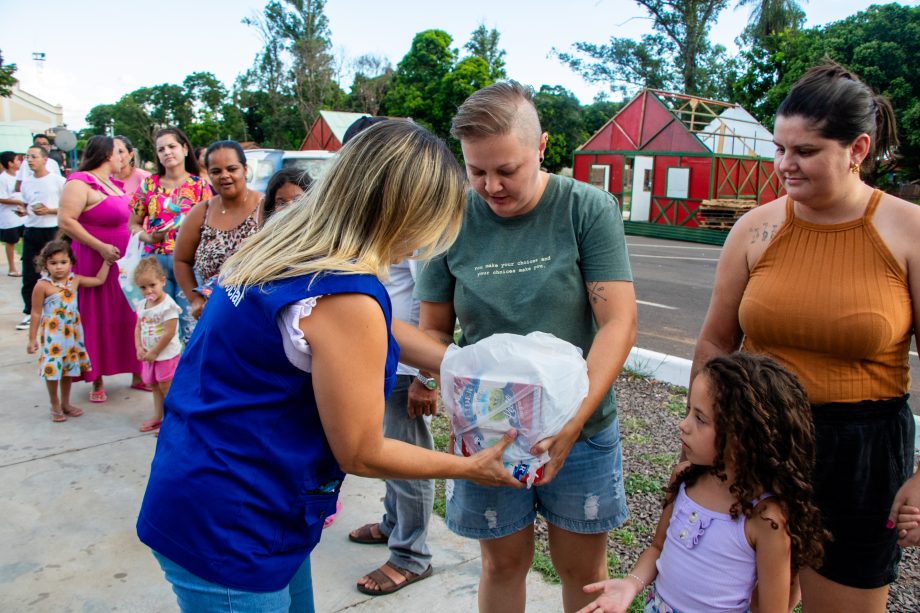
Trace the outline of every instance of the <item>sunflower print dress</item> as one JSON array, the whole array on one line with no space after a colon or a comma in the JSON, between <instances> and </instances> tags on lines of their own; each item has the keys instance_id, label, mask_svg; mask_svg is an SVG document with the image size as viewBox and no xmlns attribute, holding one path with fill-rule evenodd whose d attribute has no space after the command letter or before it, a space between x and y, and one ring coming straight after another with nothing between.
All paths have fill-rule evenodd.
<instances>
[{"instance_id":1,"label":"sunflower print dress","mask_svg":"<svg viewBox=\"0 0 920 613\"><path fill-rule=\"evenodd\" d=\"M56 283L46 274L42 274L42 279L54 285L59 291L45 298L40 326L40 341L39 364L41 377L47 380L58 380L64 377L76 377L91 369L83 338L83 331L78 306L77 293L73 288L74 274L70 273L64 283Z\"/></svg>"}]
</instances>

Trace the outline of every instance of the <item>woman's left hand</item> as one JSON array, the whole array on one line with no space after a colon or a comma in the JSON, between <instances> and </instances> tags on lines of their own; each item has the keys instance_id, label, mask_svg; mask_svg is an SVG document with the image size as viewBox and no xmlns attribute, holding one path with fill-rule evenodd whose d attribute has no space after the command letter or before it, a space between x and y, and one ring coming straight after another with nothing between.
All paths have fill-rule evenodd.
<instances>
[{"instance_id":1,"label":"woman's left hand","mask_svg":"<svg viewBox=\"0 0 920 613\"><path fill-rule=\"evenodd\" d=\"M101 256L108 262L113 263L120 258L120 250L113 245L109 244L103 244L98 251Z\"/></svg>"},{"instance_id":2,"label":"woman's left hand","mask_svg":"<svg viewBox=\"0 0 920 613\"><path fill-rule=\"evenodd\" d=\"M578 439L581 429L573 426L572 422L568 422L557 435L545 438L532 447L531 454L538 455L548 451L551 460L543 467L542 477L537 485L544 485L550 482L561 469L574 444Z\"/></svg>"}]
</instances>

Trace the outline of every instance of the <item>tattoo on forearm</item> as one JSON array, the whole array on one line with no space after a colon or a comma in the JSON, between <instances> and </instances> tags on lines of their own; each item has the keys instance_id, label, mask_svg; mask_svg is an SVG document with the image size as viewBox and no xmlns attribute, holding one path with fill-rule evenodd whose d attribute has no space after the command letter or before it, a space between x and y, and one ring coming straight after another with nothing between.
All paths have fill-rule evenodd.
<instances>
[{"instance_id":1,"label":"tattoo on forearm","mask_svg":"<svg viewBox=\"0 0 920 613\"><path fill-rule=\"evenodd\" d=\"M750 244L753 244L759 240L762 242L769 242L774 236L778 228L778 224L771 224L764 222L760 228L753 228L750 230L751 236Z\"/></svg>"},{"instance_id":2,"label":"tattoo on forearm","mask_svg":"<svg viewBox=\"0 0 920 613\"><path fill-rule=\"evenodd\" d=\"M587 288L590 302L593 304L597 304L601 302L607 302L607 298L603 294L606 288L599 282L588 283Z\"/></svg>"}]
</instances>

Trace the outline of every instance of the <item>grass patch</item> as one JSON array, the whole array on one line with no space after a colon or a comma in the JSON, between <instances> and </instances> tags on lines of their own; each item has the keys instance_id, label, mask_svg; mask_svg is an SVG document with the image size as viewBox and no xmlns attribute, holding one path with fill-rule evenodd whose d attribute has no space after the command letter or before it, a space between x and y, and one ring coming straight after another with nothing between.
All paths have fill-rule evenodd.
<instances>
[{"instance_id":1,"label":"grass patch","mask_svg":"<svg viewBox=\"0 0 920 613\"><path fill-rule=\"evenodd\" d=\"M435 448L441 451L446 451L449 443L449 434L445 433L434 433L433 438Z\"/></svg>"},{"instance_id":2,"label":"grass patch","mask_svg":"<svg viewBox=\"0 0 920 613\"><path fill-rule=\"evenodd\" d=\"M627 445L644 446L650 443L651 440L649 436L647 435L636 432L632 432L622 437L622 442Z\"/></svg>"},{"instance_id":3,"label":"grass patch","mask_svg":"<svg viewBox=\"0 0 920 613\"><path fill-rule=\"evenodd\" d=\"M640 418L634 417L626 417L621 422L621 427L626 430L633 431L643 429L647 425L646 421Z\"/></svg>"},{"instance_id":4,"label":"grass patch","mask_svg":"<svg viewBox=\"0 0 920 613\"><path fill-rule=\"evenodd\" d=\"M628 379L652 380L654 371L648 363L638 362L631 362L623 366L622 372Z\"/></svg>"},{"instance_id":5,"label":"grass patch","mask_svg":"<svg viewBox=\"0 0 920 613\"><path fill-rule=\"evenodd\" d=\"M661 454L655 454L643 453L639 455L639 459L643 461L659 467L669 468L675 464L677 460L676 454L665 453Z\"/></svg>"},{"instance_id":6,"label":"grass patch","mask_svg":"<svg viewBox=\"0 0 920 613\"><path fill-rule=\"evenodd\" d=\"M608 548L607 555L607 563L608 575L613 576L617 573L620 565L620 561L619 557L616 552Z\"/></svg>"},{"instance_id":7,"label":"grass patch","mask_svg":"<svg viewBox=\"0 0 920 613\"><path fill-rule=\"evenodd\" d=\"M611 531L611 534L613 538L625 546L630 547L634 546L636 542L635 535L628 529L624 528L618 528Z\"/></svg>"},{"instance_id":8,"label":"grass patch","mask_svg":"<svg viewBox=\"0 0 920 613\"><path fill-rule=\"evenodd\" d=\"M627 495L635 495L641 493L653 494L660 493L661 489L661 484L659 480L655 478L640 474L633 473L627 476L624 484Z\"/></svg>"},{"instance_id":9,"label":"grass patch","mask_svg":"<svg viewBox=\"0 0 920 613\"><path fill-rule=\"evenodd\" d=\"M548 583L559 584L561 581L559 576L555 569L547 552L538 544L535 550L534 557L532 565L532 569L540 573Z\"/></svg>"},{"instance_id":10,"label":"grass patch","mask_svg":"<svg viewBox=\"0 0 920 613\"><path fill-rule=\"evenodd\" d=\"M676 395L672 395L664 408L671 414L682 418L686 413L686 396Z\"/></svg>"}]
</instances>

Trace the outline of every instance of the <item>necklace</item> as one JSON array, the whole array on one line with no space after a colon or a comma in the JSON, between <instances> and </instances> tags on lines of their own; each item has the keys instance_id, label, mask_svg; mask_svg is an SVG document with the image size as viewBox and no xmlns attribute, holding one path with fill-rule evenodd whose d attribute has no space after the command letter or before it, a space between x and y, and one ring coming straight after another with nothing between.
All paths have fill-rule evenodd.
<instances>
[{"instance_id":1,"label":"necklace","mask_svg":"<svg viewBox=\"0 0 920 613\"><path fill-rule=\"evenodd\" d=\"M227 210L224 205L224 200L222 196L220 200L221 212L222 215L226 214ZM243 204L244 202L245 204L249 197L249 192L248 188L247 188L242 199Z\"/></svg>"},{"instance_id":2,"label":"necklace","mask_svg":"<svg viewBox=\"0 0 920 613\"><path fill-rule=\"evenodd\" d=\"M90 171L89 173L98 180L100 184L104 186L110 193L111 195L115 195L114 192L121 191L116 189L114 185L108 180Z\"/></svg>"}]
</instances>

